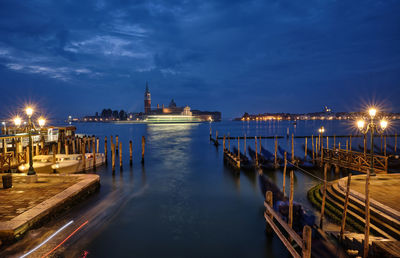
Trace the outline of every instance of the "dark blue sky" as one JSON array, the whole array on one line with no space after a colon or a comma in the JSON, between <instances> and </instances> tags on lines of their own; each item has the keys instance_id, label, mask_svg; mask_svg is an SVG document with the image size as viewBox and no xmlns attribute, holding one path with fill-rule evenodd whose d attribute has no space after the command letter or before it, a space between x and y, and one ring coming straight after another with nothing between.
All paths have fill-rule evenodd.
<instances>
[{"instance_id":1,"label":"dark blue sky","mask_svg":"<svg viewBox=\"0 0 400 258\"><path fill-rule=\"evenodd\" d=\"M222 111L225 118L240 115L244 112L303 112L320 111L325 104L338 111L350 111L374 100L385 105L390 111L400 111L400 1L308 1L278 0L238 1L234 0L214 1L159 0L155 1L11 1L1 0L0 5L0 117L8 116L27 101L35 102L52 117L93 113L105 107L130 111L142 111L145 82L149 82L153 104L168 104L173 97L179 106L187 104L193 108Z\"/></svg>"}]
</instances>

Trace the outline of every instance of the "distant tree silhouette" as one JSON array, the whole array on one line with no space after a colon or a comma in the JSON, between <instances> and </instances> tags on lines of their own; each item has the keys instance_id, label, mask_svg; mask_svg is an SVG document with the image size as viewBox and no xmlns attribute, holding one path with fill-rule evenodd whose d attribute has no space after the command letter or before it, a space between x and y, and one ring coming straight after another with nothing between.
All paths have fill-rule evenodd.
<instances>
[{"instance_id":1,"label":"distant tree silhouette","mask_svg":"<svg viewBox=\"0 0 400 258\"><path fill-rule=\"evenodd\" d=\"M113 112L112 110L112 117L115 119L119 118L119 114L118 110L114 110Z\"/></svg>"},{"instance_id":2,"label":"distant tree silhouette","mask_svg":"<svg viewBox=\"0 0 400 258\"><path fill-rule=\"evenodd\" d=\"M127 118L127 114L124 110L120 110L119 115L119 119L122 120L126 120Z\"/></svg>"}]
</instances>

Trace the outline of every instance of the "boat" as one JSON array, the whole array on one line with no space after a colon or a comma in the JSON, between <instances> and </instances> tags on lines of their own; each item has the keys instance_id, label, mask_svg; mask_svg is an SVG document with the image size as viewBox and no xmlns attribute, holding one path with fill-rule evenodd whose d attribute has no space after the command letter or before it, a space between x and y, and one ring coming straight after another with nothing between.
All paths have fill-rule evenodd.
<instances>
[{"instance_id":1,"label":"boat","mask_svg":"<svg viewBox=\"0 0 400 258\"><path fill-rule=\"evenodd\" d=\"M274 159L274 155L263 147L262 145L261 148L261 153L265 158L269 160L273 160Z\"/></svg>"},{"instance_id":2,"label":"boat","mask_svg":"<svg viewBox=\"0 0 400 258\"><path fill-rule=\"evenodd\" d=\"M94 163L93 153L86 153L85 156L86 157L85 168L82 158L82 154L72 154L68 155L64 154L56 154L56 163L51 166L52 170L54 170L58 173L64 174L68 174L77 173L92 169L94 168L93 161ZM102 165L105 161L105 157L103 153L96 153L96 162L95 167Z\"/></svg>"},{"instance_id":3,"label":"boat","mask_svg":"<svg viewBox=\"0 0 400 258\"><path fill-rule=\"evenodd\" d=\"M33 168L36 173L51 173L52 171L51 165L53 164L52 161L52 155L36 155L38 156L34 156L32 160L33 162ZM29 161L28 163L22 164L19 166L18 167L18 171L24 173L28 172L29 166Z\"/></svg>"},{"instance_id":4,"label":"boat","mask_svg":"<svg viewBox=\"0 0 400 258\"><path fill-rule=\"evenodd\" d=\"M240 165L241 169L246 170L254 170L254 166L247 156L240 152ZM233 147L233 153L238 153L238 149L235 147Z\"/></svg>"},{"instance_id":5,"label":"boat","mask_svg":"<svg viewBox=\"0 0 400 258\"><path fill-rule=\"evenodd\" d=\"M275 168L273 160L270 160L264 157L262 154L258 153L257 156L259 166L263 169L270 170L274 170ZM255 163L256 158L255 157L255 152L249 145L248 148L248 152L250 156L254 163Z\"/></svg>"},{"instance_id":6,"label":"boat","mask_svg":"<svg viewBox=\"0 0 400 258\"><path fill-rule=\"evenodd\" d=\"M289 207L289 203L288 198L284 196L280 189L264 175L259 175L260 190L263 197L267 191L271 191L273 194L273 198L274 202L273 207L276 212L281 215L282 219L287 222L288 221ZM305 225L313 226L315 222L315 216L312 211L306 209L299 203L293 202L293 228L296 232L301 233Z\"/></svg>"}]
</instances>

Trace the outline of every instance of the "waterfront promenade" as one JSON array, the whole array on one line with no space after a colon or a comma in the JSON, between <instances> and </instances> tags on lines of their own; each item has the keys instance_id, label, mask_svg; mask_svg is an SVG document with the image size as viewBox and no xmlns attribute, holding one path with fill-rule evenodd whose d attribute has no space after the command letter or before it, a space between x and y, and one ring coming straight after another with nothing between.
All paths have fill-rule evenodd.
<instances>
[{"instance_id":1,"label":"waterfront promenade","mask_svg":"<svg viewBox=\"0 0 400 258\"><path fill-rule=\"evenodd\" d=\"M35 226L42 224L52 217L64 210L68 210L71 205L93 192L99 187L99 176L94 174L78 175L39 175L37 183L26 183L26 176L18 174L13 174L13 187L8 189L0 188L0 241L5 242L10 242L20 238L26 231ZM2 184L1 176L0 178L0 184Z\"/></svg>"}]
</instances>

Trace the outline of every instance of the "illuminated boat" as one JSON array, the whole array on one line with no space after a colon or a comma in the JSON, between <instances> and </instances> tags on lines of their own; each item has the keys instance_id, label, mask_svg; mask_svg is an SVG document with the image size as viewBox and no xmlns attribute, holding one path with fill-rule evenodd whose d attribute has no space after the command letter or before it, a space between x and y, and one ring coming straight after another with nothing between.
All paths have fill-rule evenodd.
<instances>
[{"instance_id":1,"label":"illuminated boat","mask_svg":"<svg viewBox=\"0 0 400 258\"><path fill-rule=\"evenodd\" d=\"M204 120L197 116L189 115L149 115L144 118L144 122L149 123L188 123L199 122L203 122Z\"/></svg>"},{"instance_id":2,"label":"illuminated boat","mask_svg":"<svg viewBox=\"0 0 400 258\"><path fill-rule=\"evenodd\" d=\"M52 170L54 170L58 173L65 174L69 174L76 173L92 169L96 166L97 167L101 165L105 162L105 157L103 153L96 153L96 162L94 166L93 152L85 154L86 160L85 164L83 163L81 154L73 154L69 155L61 154L56 155L56 163L51 166Z\"/></svg>"},{"instance_id":3,"label":"illuminated boat","mask_svg":"<svg viewBox=\"0 0 400 258\"><path fill-rule=\"evenodd\" d=\"M51 169L52 161L52 155L38 155L33 157L33 168L36 173L48 173L52 172L52 167ZM21 172L25 173L28 171L29 167L29 163L26 163L19 166L18 165L18 170Z\"/></svg>"}]
</instances>

